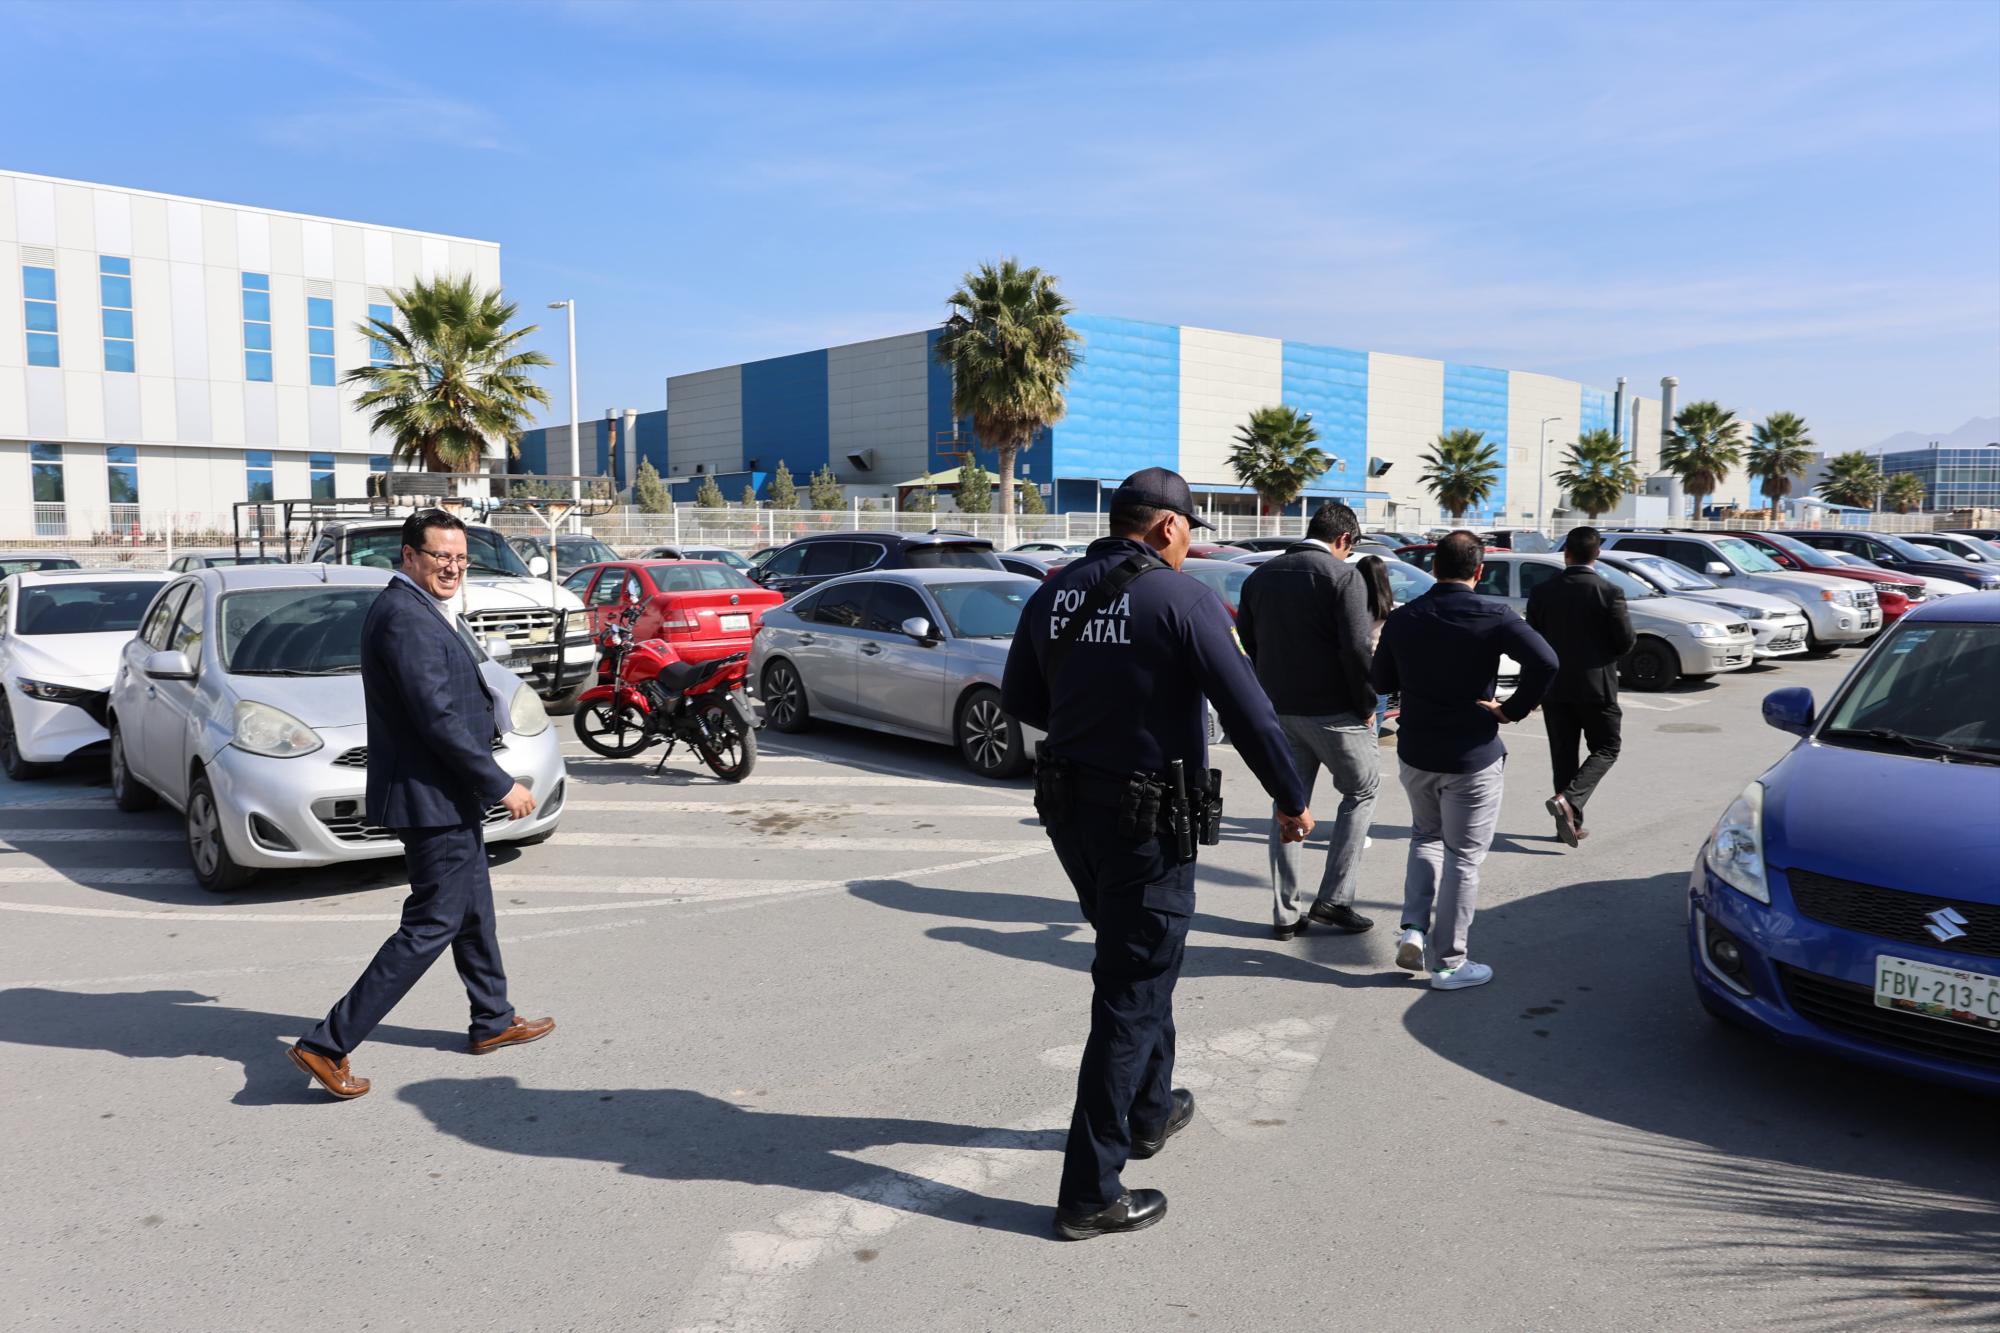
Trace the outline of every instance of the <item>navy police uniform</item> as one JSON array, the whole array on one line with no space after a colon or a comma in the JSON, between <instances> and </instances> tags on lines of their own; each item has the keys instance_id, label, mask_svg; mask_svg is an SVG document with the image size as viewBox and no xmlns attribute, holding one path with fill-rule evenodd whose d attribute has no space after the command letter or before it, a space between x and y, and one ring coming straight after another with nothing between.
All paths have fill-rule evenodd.
<instances>
[{"instance_id":1,"label":"navy police uniform","mask_svg":"<svg viewBox=\"0 0 2000 1333\"><path fill-rule=\"evenodd\" d=\"M1234 638L1228 610L1206 586L1168 567L1153 549L1135 540L1107 536L1038 589L1028 601L1003 674L1003 705L1011 717L1047 732L1039 757L1069 774L1067 816L1044 817L1052 845L1096 934L1091 1025L1081 1064L1058 1201L1062 1213L1089 1214L1111 1207L1123 1194L1120 1176L1135 1139L1159 1141L1170 1128L1175 1030L1171 1002L1195 901L1193 863L1182 864L1158 827L1121 834L1120 803L1135 773L1163 780L1173 759L1183 760L1190 782L1206 781L1207 767L1205 696L1214 703L1234 744L1282 813L1297 816L1307 799L1274 711ZM1050 643L1098 584L1135 557L1154 565L1088 622L1050 674ZM1121 493L1162 472L1178 489L1179 502L1159 507L1192 510L1183 479L1160 468L1130 478Z\"/></svg>"}]
</instances>

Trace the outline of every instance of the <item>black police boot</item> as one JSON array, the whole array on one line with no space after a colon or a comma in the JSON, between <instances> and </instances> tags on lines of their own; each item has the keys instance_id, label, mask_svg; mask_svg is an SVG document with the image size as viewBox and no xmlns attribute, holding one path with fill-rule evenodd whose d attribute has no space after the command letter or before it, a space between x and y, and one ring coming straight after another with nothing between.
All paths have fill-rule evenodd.
<instances>
[{"instance_id":1,"label":"black police boot","mask_svg":"<svg viewBox=\"0 0 2000 1333\"><path fill-rule=\"evenodd\" d=\"M1156 1134L1133 1133L1129 1157L1134 1160L1142 1160L1156 1155L1164 1146L1168 1138L1185 1127L1192 1119L1195 1103L1192 1093L1185 1089L1173 1089L1171 1096L1175 1107L1165 1126Z\"/></svg>"},{"instance_id":2,"label":"black police boot","mask_svg":"<svg viewBox=\"0 0 2000 1333\"><path fill-rule=\"evenodd\" d=\"M1084 1240L1106 1234L1141 1230L1164 1218L1167 1208L1166 1196L1158 1189L1127 1190L1107 1208L1091 1214L1078 1214L1059 1207L1056 1214L1056 1230L1061 1237L1071 1240Z\"/></svg>"}]
</instances>

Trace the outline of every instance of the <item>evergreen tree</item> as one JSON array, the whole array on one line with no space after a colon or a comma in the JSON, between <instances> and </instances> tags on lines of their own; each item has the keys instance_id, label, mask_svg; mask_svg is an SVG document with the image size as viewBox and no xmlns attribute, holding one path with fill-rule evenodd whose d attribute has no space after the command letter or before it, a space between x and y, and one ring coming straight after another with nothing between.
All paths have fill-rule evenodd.
<instances>
[{"instance_id":1,"label":"evergreen tree","mask_svg":"<svg viewBox=\"0 0 2000 1333\"><path fill-rule=\"evenodd\" d=\"M798 492L792 475L784 462L780 460L768 486L769 503L774 510L796 510L798 506Z\"/></svg>"},{"instance_id":2,"label":"evergreen tree","mask_svg":"<svg viewBox=\"0 0 2000 1333\"><path fill-rule=\"evenodd\" d=\"M813 509L824 512L837 511L843 507L844 496L833 470L829 463L811 475L809 486L809 503Z\"/></svg>"},{"instance_id":3,"label":"evergreen tree","mask_svg":"<svg viewBox=\"0 0 2000 1333\"><path fill-rule=\"evenodd\" d=\"M740 499L741 506L747 509L756 509L759 503L755 485L746 483Z\"/></svg>"},{"instance_id":4,"label":"evergreen tree","mask_svg":"<svg viewBox=\"0 0 2000 1333\"><path fill-rule=\"evenodd\" d=\"M633 490L634 503L641 512L654 514L670 512L672 507L671 493L658 472L649 460L642 460L635 475Z\"/></svg>"},{"instance_id":5,"label":"evergreen tree","mask_svg":"<svg viewBox=\"0 0 2000 1333\"><path fill-rule=\"evenodd\" d=\"M1030 482L1021 484L1021 512L1026 515L1046 515L1048 510L1038 486Z\"/></svg>"},{"instance_id":6,"label":"evergreen tree","mask_svg":"<svg viewBox=\"0 0 2000 1333\"><path fill-rule=\"evenodd\" d=\"M875 512L876 506L873 499L865 496L860 502L858 508L862 512Z\"/></svg>"},{"instance_id":7,"label":"evergreen tree","mask_svg":"<svg viewBox=\"0 0 2000 1333\"><path fill-rule=\"evenodd\" d=\"M928 485L918 490L913 491L904 507L904 512L917 513L936 513L938 505L936 490Z\"/></svg>"},{"instance_id":8,"label":"evergreen tree","mask_svg":"<svg viewBox=\"0 0 2000 1333\"><path fill-rule=\"evenodd\" d=\"M991 512L993 504L991 477L972 454L967 453L959 471L956 497L959 513L982 514Z\"/></svg>"},{"instance_id":9,"label":"evergreen tree","mask_svg":"<svg viewBox=\"0 0 2000 1333\"><path fill-rule=\"evenodd\" d=\"M696 506L705 509L722 509L727 507L727 503L712 474L708 474L704 477L695 499Z\"/></svg>"}]
</instances>

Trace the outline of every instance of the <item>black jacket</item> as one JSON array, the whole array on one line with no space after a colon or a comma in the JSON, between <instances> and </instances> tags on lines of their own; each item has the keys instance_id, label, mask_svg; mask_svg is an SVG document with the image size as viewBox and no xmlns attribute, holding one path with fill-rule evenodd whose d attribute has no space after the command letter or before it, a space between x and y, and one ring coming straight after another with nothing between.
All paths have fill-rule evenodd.
<instances>
[{"instance_id":1,"label":"black jacket","mask_svg":"<svg viewBox=\"0 0 2000 1333\"><path fill-rule=\"evenodd\" d=\"M1560 666L1547 698L1567 703L1602 704L1616 700L1618 692L1616 663L1635 646L1624 595L1589 566L1571 566L1532 589L1527 600L1526 621L1553 646Z\"/></svg>"},{"instance_id":2,"label":"black jacket","mask_svg":"<svg viewBox=\"0 0 2000 1333\"><path fill-rule=\"evenodd\" d=\"M474 654L420 589L399 577L391 581L369 609L363 628L361 670L365 693L368 743L366 812L369 823L393 829L477 826L485 810L506 795L515 783L492 757L492 742L497 732L496 703L483 681Z\"/></svg>"},{"instance_id":3,"label":"black jacket","mask_svg":"<svg viewBox=\"0 0 2000 1333\"><path fill-rule=\"evenodd\" d=\"M1239 638L1278 714L1315 716L1343 714L1371 717L1376 707L1376 693L1368 681L1373 620L1369 612L1366 585L1358 569L1319 544L1299 543L1256 569L1241 587L1236 627Z\"/></svg>"},{"instance_id":4,"label":"black jacket","mask_svg":"<svg viewBox=\"0 0 2000 1333\"><path fill-rule=\"evenodd\" d=\"M1471 774L1487 767L1507 753L1498 735L1498 720L1478 704L1495 696L1500 656L1511 656L1521 668L1515 691L1501 708L1508 721L1519 721L1538 706L1557 669L1556 657L1550 646L1503 601L1479 595L1463 584L1440 582L1420 597L1394 610L1386 621L1372 668L1373 685L1382 693L1402 692L1397 749L1401 763L1422 771Z\"/></svg>"},{"instance_id":5,"label":"black jacket","mask_svg":"<svg viewBox=\"0 0 2000 1333\"><path fill-rule=\"evenodd\" d=\"M1164 775L1171 760L1183 759L1191 778L1207 768L1205 696L1214 704L1236 749L1281 811L1295 815L1305 808L1306 794L1270 703L1231 634L1227 609L1209 589L1192 578L1163 567L1138 578L1093 621L1071 648L1056 680L1048 678L1044 665L1050 642L1098 581L1136 554L1157 561L1150 547L1124 538L1108 537L1094 541L1086 555L1058 572L1031 595L1011 645L1003 676L1003 708L1016 720L1047 732L1042 751L1120 778L1137 770Z\"/></svg>"}]
</instances>

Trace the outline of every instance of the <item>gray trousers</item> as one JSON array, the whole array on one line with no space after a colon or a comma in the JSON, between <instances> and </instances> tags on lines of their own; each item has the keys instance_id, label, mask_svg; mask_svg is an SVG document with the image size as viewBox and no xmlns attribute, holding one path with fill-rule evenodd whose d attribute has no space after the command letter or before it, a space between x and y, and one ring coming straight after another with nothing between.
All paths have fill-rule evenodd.
<instances>
[{"instance_id":1,"label":"gray trousers","mask_svg":"<svg viewBox=\"0 0 2000 1333\"><path fill-rule=\"evenodd\" d=\"M1329 715L1278 715L1295 766L1309 799L1321 767L1325 767L1342 799L1331 827L1326 863L1313 907L1351 906L1356 896L1356 875L1379 782L1379 740L1368 719L1352 713ZM1274 923L1286 927L1300 919L1299 865L1304 843L1281 843L1275 818L1269 834L1269 857L1274 896Z\"/></svg>"},{"instance_id":2,"label":"gray trousers","mask_svg":"<svg viewBox=\"0 0 2000 1333\"><path fill-rule=\"evenodd\" d=\"M1401 924L1424 932L1427 964L1434 971L1454 968L1466 961L1468 932L1477 906L1480 867L1491 845L1501 804L1505 756L1480 771L1461 774L1436 773L1401 764L1400 777L1411 806L1411 826Z\"/></svg>"}]
</instances>

